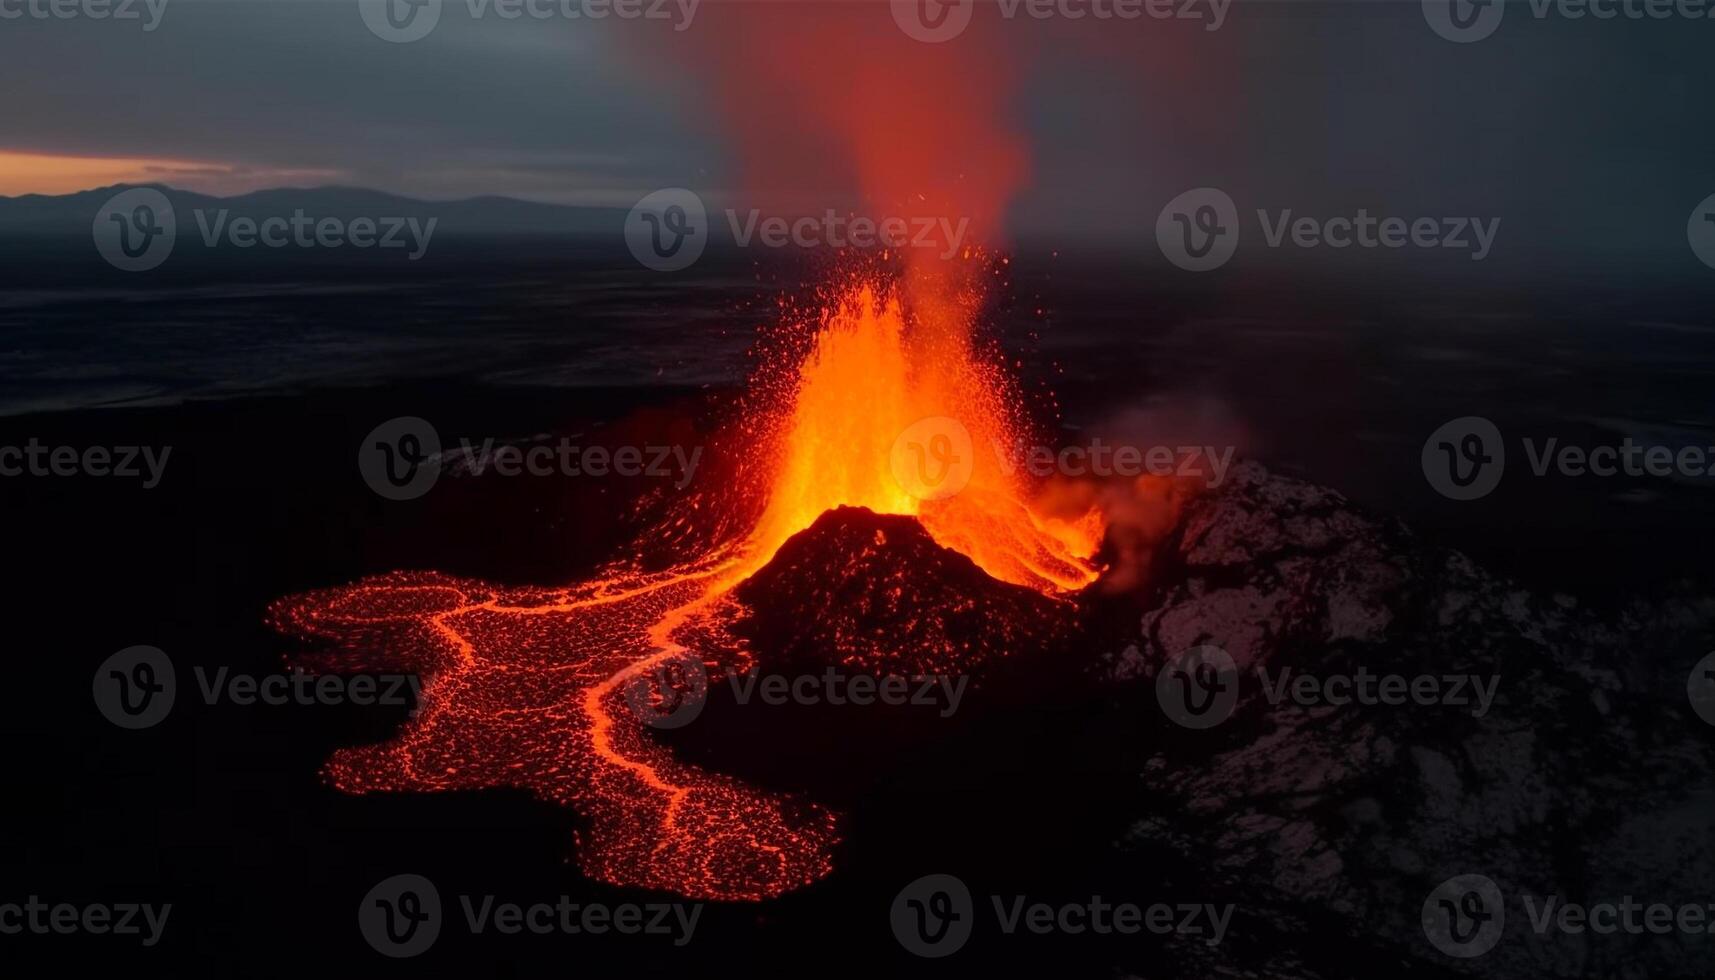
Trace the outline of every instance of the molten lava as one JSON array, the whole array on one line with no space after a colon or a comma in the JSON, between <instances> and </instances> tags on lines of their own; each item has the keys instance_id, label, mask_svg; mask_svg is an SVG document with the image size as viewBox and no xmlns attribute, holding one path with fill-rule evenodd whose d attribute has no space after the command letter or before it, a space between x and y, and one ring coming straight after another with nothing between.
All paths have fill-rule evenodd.
<instances>
[{"instance_id":1,"label":"molten lava","mask_svg":"<svg viewBox=\"0 0 1715 980\"><path fill-rule=\"evenodd\" d=\"M1013 415L1013 387L1002 372L972 355L965 320L909 338L900 299L860 280L836 299L798 372L796 388L774 454L781 464L772 476L767 507L744 549L743 577L767 562L785 541L837 506L863 507L879 514L917 516L939 543L965 554L996 579L1046 590L1082 588L1096 577L1087 562L1100 540L1100 527L1077 527L1037 516L1027 502L1028 489L1015 477L1007 454L1017 447L1024 423ZM944 304L931 301L922 307L935 310Z\"/></svg>"},{"instance_id":2,"label":"molten lava","mask_svg":"<svg viewBox=\"0 0 1715 980\"><path fill-rule=\"evenodd\" d=\"M336 751L323 770L333 786L351 793L520 787L579 812L589 823L576 842L581 867L598 880L710 899L761 899L809 884L831 872L836 816L815 803L764 791L678 761L627 705L627 688L665 663L689 654L717 670L749 668L742 644L711 654L694 642L726 614L728 595L826 512L845 506L916 518L938 544L966 556L995 579L1055 598L1091 583L1098 572L1089 562L1103 534L1099 515L1078 513L1069 520L1041 514L1005 454L1025 432L1014 387L1002 371L973 353L969 328L979 296L932 280L912 284L909 317L898 287L859 279L830 301L786 391L739 421L747 448L763 452L764 504L749 529L663 573L616 564L596 580L561 589L508 589L436 575L396 573L280 601L272 610L274 624L286 632L334 642L345 653L316 661L322 669L412 668L427 676L419 712L391 742ZM913 670L955 672L961 665L913 662ZM888 662L880 650L850 662ZM368 653L387 650L384 664Z\"/></svg>"}]
</instances>

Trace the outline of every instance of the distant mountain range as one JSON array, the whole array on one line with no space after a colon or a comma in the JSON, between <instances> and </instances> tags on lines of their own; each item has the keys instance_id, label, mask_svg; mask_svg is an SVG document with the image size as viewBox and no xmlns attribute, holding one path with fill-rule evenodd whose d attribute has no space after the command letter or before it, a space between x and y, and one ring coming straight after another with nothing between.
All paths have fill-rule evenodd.
<instances>
[{"instance_id":1,"label":"distant mountain range","mask_svg":"<svg viewBox=\"0 0 1715 980\"><path fill-rule=\"evenodd\" d=\"M425 201L367 189L335 187L269 189L223 199L157 184L122 184L63 195L27 195L0 199L0 238L19 236L88 236L98 213L113 196L140 187L161 191L172 204L181 233L195 234L198 210L212 223L223 209L228 221L247 217L258 221L275 217L291 218L299 210L311 219L334 218L347 222L356 218L437 220L436 235L520 235L621 236L626 209L553 205L495 196L448 201Z\"/></svg>"}]
</instances>

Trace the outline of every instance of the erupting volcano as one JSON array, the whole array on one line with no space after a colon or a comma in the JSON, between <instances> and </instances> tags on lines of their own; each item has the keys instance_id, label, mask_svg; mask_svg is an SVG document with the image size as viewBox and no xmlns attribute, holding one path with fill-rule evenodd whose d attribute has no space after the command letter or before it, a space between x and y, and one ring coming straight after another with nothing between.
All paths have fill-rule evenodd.
<instances>
[{"instance_id":1,"label":"erupting volcano","mask_svg":"<svg viewBox=\"0 0 1715 980\"><path fill-rule=\"evenodd\" d=\"M734 592L825 513L844 507L915 518L936 544L966 557L997 582L1055 603L1096 579L1093 555L1103 534L1099 513L1045 514L998 452L1023 434L1013 385L997 366L974 352L970 329L981 292L943 274L891 280L857 276L834 291L810 326L815 331L794 369L763 372L784 381L777 392L760 380L734 423L730 442L761 453L764 464L673 518L732 526L735 511L749 527L662 572L616 563L593 580L558 589L505 588L428 573L396 573L280 601L272 610L276 626L288 633L331 642L342 652L312 659L316 669L405 668L427 675L419 712L392 741L337 751L324 768L331 785L353 793L521 787L588 818L576 850L585 872L603 881L713 899L762 899L811 883L831 871L838 820L827 808L683 763L655 739L626 699L629 691L668 662L693 656L715 671L747 669L754 654L728 628L735 615ZM908 661L913 671L951 673L970 668L958 643L923 641L945 631L932 608L902 632L856 637L828 656L862 670ZM972 596L947 615L1001 615ZM888 586L896 597L912 588L902 581Z\"/></svg>"},{"instance_id":2,"label":"erupting volcano","mask_svg":"<svg viewBox=\"0 0 1715 980\"><path fill-rule=\"evenodd\" d=\"M1006 456L1030 433L1016 382L972 335L996 261L979 244L993 238L1007 197L1024 181L1025 152L1003 121L1010 61L984 45L921 46L863 4L723 4L706 28L645 43L654 63L696 65L700 84L729 126L752 199L785 212L804 200L855 200L886 215L968 218L973 240L950 261L852 255L805 315L784 315L733 418L708 455L727 477L701 488L644 534L650 547L671 544L672 567L614 564L593 580L558 589L509 589L436 575L398 573L278 602L273 618L285 632L332 641L347 653L320 667L401 666L427 674L420 712L392 742L338 751L325 768L332 785L353 792L523 787L588 818L576 850L583 869L602 880L703 898L763 899L826 876L838 835L836 815L816 803L768 792L679 761L628 708L628 695L665 665L698 659L713 670L745 669L757 653L733 628L748 612L738 587L770 568L768 593L807 609L825 597L834 606L803 635L826 638L825 659L849 669L955 672L1054 632L1008 619L1037 614L1095 581L1104 521L1088 500L1047 505ZM820 567L797 550L774 569L790 540L841 507L918 522L933 543L890 527L912 555L945 548L918 570L881 567L866 550L889 540L885 529L834 528L842 566ZM858 589L782 581L795 575L871 577ZM850 182L848 198L803 182L833 169ZM824 53L855 45L869 54L829 71ZM884 630L857 620L867 608L898 615ZM940 569L964 585L958 593L925 581ZM948 627L986 618L999 626L975 631Z\"/></svg>"}]
</instances>

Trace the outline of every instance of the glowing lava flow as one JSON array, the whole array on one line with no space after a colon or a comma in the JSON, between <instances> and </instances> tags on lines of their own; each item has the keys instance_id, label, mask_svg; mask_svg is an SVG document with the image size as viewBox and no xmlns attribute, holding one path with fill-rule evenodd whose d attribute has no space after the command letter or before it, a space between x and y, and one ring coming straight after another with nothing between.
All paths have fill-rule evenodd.
<instances>
[{"instance_id":1,"label":"glowing lava flow","mask_svg":"<svg viewBox=\"0 0 1715 980\"><path fill-rule=\"evenodd\" d=\"M336 751L323 770L334 787L354 793L523 787L588 819L576 847L583 869L598 880L710 899L763 899L809 884L829 873L838 836L834 814L817 804L761 790L678 761L636 718L625 700L627 683L678 656L726 595L825 511L846 504L918 518L939 544L960 551L997 579L1055 594L1088 584L1096 574L1087 561L1102 533L1097 518L1068 522L1038 516L993 447L1012 446L1016 426L1006 409L1009 386L1000 374L971 355L960 308L932 303L910 331L897 299L858 283L831 305L780 411L744 422L772 458L766 504L749 534L712 554L661 574L614 567L602 579L558 590L504 588L427 573L395 573L279 601L271 617L281 631L333 643L343 653L314 660L320 670L409 669L426 675L419 712L392 741ZM959 494L927 499L902 488L894 459L900 436L922 420L951 418L968 430L973 459ZM715 655L742 662L709 663L715 669L747 669L741 651Z\"/></svg>"}]
</instances>

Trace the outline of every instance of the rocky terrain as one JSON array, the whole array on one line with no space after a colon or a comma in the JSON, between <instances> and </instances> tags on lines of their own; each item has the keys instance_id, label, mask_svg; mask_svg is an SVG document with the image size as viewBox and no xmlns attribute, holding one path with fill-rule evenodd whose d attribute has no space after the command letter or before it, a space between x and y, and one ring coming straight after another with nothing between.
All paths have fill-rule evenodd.
<instances>
[{"instance_id":1,"label":"rocky terrain","mask_svg":"<svg viewBox=\"0 0 1715 980\"><path fill-rule=\"evenodd\" d=\"M1190 501L1148 558L1148 586L1119 594L1097 588L1069 603L995 581L906 519L846 507L825 515L736 591L723 627L697 639L706 650L743 645L764 671L969 674L969 696L958 712L740 706L717 684L695 738L672 739L680 752L711 768L862 813L861 847L885 882L950 869L990 895L1031 880L1063 896L1233 904L1232 924L1219 944L1185 935L1090 938L1045 955L1072 972L1106 963L1120 975L1325 979L1374 974L1508 978L1705 976L1714 941L1715 843L1715 731L1687 697L1715 630L1715 601L1693 592L1597 611L1567 595L1537 594L1319 488L1244 463L1220 488ZM1611 933L1562 929L1563 908L1600 918L1605 903L1620 917ZM1007 965L1020 945L993 935L959 955ZM926 815L959 833L919 846ZM1652 904L1676 921L1660 935L1647 927Z\"/></svg>"},{"instance_id":2,"label":"rocky terrain","mask_svg":"<svg viewBox=\"0 0 1715 980\"><path fill-rule=\"evenodd\" d=\"M1076 610L1070 603L1054 601L1031 589L994 580L963 555L938 545L914 518L877 515L865 509L842 507L822 515L811 527L782 546L776 558L735 590L744 612L735 630L752 641L766 664L820 667L829 663L875 673L942 674L979 672L1013 651L1055 649L1068 642Z\"/></svg>"},{"instance_id":3,"label":"rocky terrain","mask_svg":"<svg viewBox=\"0 0 1715 980\"><path fill-rule=\"evenodd\" d=\"M1338 494L1242 465L1220 490L1193 503L1161 555L1138 641L1101 661L1097 672L1149 723L1139 777L1149 803L1116 848L1130 859L1179 867L1239 903L1231 940L1215 948L1191 941L1171 944L1172 974L1330 978L1367 972L1494 977L1707 977L1715 934L1539 931L1532 920L1551 896L1570 904L1715 905L1715 731L1688 702L1688 676L1710 648L1715 599L1679 598L1601 616L1567 597L1535 595L1356 509ZM1175 700L1210 673L1174 676L1184 652L1208 645L1227 653L1218 678L1237 689L1229 713L1197 729L1174 722ZM1454 938L1441 898L1459 908L1505 910L1486 931ZM1158 975L1164 964L1152 953L1122 964L1137 976ZM1480 874L1495 888L1472 897L1471 879L1437 893L1443 881ZM1326 681L1368 674L1370 697ZM1389 675L1398 677L1390 704L1379 696Z\"/></svg>"}]
</instances>

